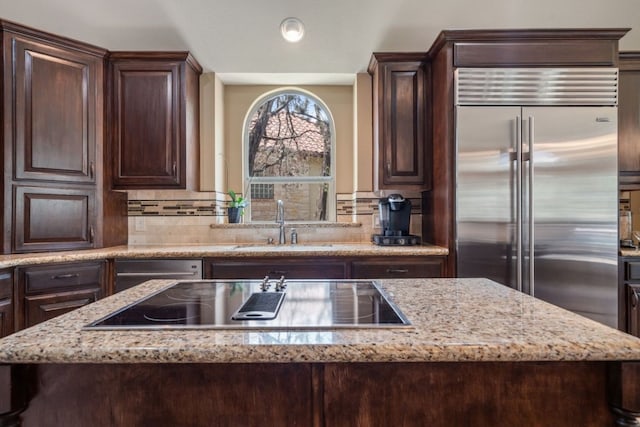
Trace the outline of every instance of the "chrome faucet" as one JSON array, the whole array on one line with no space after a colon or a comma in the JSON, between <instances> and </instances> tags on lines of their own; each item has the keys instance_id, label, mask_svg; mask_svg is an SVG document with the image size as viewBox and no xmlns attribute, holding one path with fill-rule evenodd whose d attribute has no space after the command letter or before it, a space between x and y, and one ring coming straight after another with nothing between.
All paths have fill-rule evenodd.
<instances>
[{"instance_id":1,"label":"chrome faucet","mask_svg":"<svg viewBox=\"0 0 640 427\"><path fill-rule=\"evenodd\" d=\"M278 244L286 244L285 225L284 202L281 200L277 200L277 205L275 222L279 224L279 237Z\"/></svg>"}]
</instances>

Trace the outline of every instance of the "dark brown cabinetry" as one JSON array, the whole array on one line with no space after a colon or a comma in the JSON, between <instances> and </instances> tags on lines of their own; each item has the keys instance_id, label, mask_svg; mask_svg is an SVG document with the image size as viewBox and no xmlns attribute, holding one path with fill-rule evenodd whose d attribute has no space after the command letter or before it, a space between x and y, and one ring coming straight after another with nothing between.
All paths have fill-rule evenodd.
<instances>
[{"instance_id":1,"label":"dark brown cabinetry","mask_svg":"<svg viewBox=\"0 0 640 427\"><path fill-rule=\"evenodd\" d=\"M444 263L442 258L434 257L395 257L393 258L383 257L358 260L351 261L351 277L355 279L380 279L403 278L435 278L444 276Z\"/></svg>"},{"instance_id":2,"label":"dark brown cabinetry","mask_svg":"<svg viewBox=\"0 0 640 427\"><path fill-rule=\"evenodd\" d=\"M620 188L631 190L640 189L640 51L638 52L620 52L619 65L618 118L619 164Z\"/></svg>"},{"instance_id":3,"label":"dark brown cabinetry","mask_svg":"<svg viewBox=\"0 0 640 427\"><path fill-rule=\"evenodd\" d=\"M20 301L20 307L16 317L18 329L29 327L97 300L104 294L106 286L106 274L105 261L93 261L91 262L67 263L25 267L17 269L17 301Z\"/></svg>"},{"instance_id":4,"label":"dark brown cabinetry","mask_svg":"<svg viewBox=\"0 0 640 427\"><path fill-rule=\"evenodd\" d=\"M620 286L623 305L621 309L623 320L622 327L628 333L640 337L640 260L629 259L621 258L619 262L620 268L619 267Z\"/></svg>"},{"instance_id":5,"label":"dark brown cabinetry","mask_svg":"<svg viewBox=\"0 0 640 427\"><path fill-rule=\"evenodd\" d=\"M16 223L14 246L15 252L30 252L34 251L93 248L95 239L95 213L96 195L94 189L68 189L28 186L15 186L15 215L22 220Z\"/></svg>"},{"instance_id":6,"label":"dark brown cabinetry","mask_svg":"<svg viewBox=\"0 0 640 427\"><path fill-rule=\"evenodd\" d=\"M261 279L268 276L274 280L283 276L287 279L343 279L348 277L347 262L339 259L329 259L313 257L309 258L296 258L295 259L275 258L225 259L214 260L205 258L205 277L211 279Z\"/></svg>"},{"instance_id":7,"label":"dark brown cabinetry","mask_svg":"<svg viewBox=\"0 0 640 427\"><path fill-rule=\"evenodd\" d=\"M112 151L113 188L193 188L198 174L198 149L199 79L202 69L192 56L185 52L112 52L109 56L109 116Z\"/></svg>"},{"instance_id":8,"label":"dark brown cabinetry","mask_svg":"<svg viewBox=\"0 0 640 427\"><path fill-rule=\"evenodd\" d=\"M272 279L284 276L288 279L380 279L403 278L422 278L445 277L445 257L424 256L380 257L346 257L334 258L324 257L267 258L205 259L205 278L212 279L261 279L268 275Z\"/></svg>"},{"instance_id":9,"label":"dark brown cabinetry","mask_svg":"<svg viewBox=\"0 0 640 427\"><path fill-rule=\"evenodd\" d=\"M0 338L8 335L14 332L14 309L13 286L13 274L11 269L0 270Z\"/></svg>"},{"instance_id":10,"label":"dark brown cabinetry","mask_svg":"<svg viewBox=\"0 0 640 427\"><path fill-rule=\"evenodd\" d=\"M376 190L388 189L429 190L431 186L431 157L427 92L429 85L429 73L425 53L374 53L368 69L373 78L373 90L374 186Z\"/></svg>"},{"instance_id":11,"label":"dark brown cabinetry","mask_svg":"<svg viewBox=\"0 0 640 427\"><path fill-rule=\"evenodd\" d=\"M125 194L116 194L103 190L104 79L104 58L107 50L10 23L0 21L3 51L2 74L3 107L2 111L3 131L3 228L2 253L75 249L82 249L126 242Z\"/></svg>"},{"instance_id":12,"label":"dark brown cabinetry","mask_svg":"<svg viewBox=\"0 0 640 427\"><path fill-rule=\"evenodd\" d=\"M17 180L27 179L74 182L95 182L96 152L97 140L96 117L102 81L98 79L102 74L102 63L99 54L94 55L63 48L24 37L15 36L7 38L14 56L15 108L15 176Z\"/></svg>"}]
</instances>

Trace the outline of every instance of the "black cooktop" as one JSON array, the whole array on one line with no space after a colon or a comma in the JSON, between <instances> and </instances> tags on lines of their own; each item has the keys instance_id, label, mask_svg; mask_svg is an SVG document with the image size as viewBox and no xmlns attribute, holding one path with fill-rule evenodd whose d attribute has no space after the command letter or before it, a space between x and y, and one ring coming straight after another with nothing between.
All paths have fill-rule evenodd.
<instances>
[{"instance_id":1,"label":"black cooktop","mask_svg":"<svg viewBox=\"0 0 640 427\"><path fill-rule=\"evenodd\" d=\"M353 327L399 327L411 325L409 321L393 303L376 282L357 280L213 280L182 281L120 309L86 326L85 329L178 329L201 328L240 329L319 329Z\"/></svg>"}]
</instances>

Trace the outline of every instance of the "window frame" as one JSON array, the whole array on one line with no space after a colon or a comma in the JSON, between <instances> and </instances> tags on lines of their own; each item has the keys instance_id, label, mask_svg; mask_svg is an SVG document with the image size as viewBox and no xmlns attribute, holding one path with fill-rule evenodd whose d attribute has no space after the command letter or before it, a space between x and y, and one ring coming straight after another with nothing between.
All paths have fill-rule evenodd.
<instances>
[{"instance_id":1,"label":"window frame","mask_svg":"<svg viewBox=\"0 0 640 427\"><path fill-rule=\"evenodd\" d=\"M299 221L286 220L291 223L327 223L336 221L336 136L335 123L332 112L326 103L313 92L296 87L285 86L266 92L256 98L250 107L243 121L242 162L244 195L248 201L251 201L251 184L277 184L300 183L328 184L327 208L327 219L322 221L306 220ZM261 105L267 100L283 94L295 94L304 96L309 98L322 107L327 115L329 123L331 159L329 168L330 176L307 177L249 177L249 170L248 148L249 140L249 130L250 120ZM245 209L245 218L249 218L248 223L271 223L267 220L263 221L251 219L251 203ZM276 207L274 199L274 221ZM285 205L285 219L286 217L286 203Z\"/></svg>"}]
</instances>

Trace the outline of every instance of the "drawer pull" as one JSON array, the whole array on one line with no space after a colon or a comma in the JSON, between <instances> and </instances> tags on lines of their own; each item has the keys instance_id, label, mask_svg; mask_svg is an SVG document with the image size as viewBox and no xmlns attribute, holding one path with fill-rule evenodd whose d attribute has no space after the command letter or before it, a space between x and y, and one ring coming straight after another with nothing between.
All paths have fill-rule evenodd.
<instances>
[{"instance_id":1,"label":"drawer pull","mask_svg":"<svg viewBox=\"0 0 640 427\"><path fill-rule=\"evenodd\" d=\"M394 268L389 268L385 271L388 273L393 274L406 274L410 271L408 269Z\"/></svg>"},{"instance_id":2,"label":"drawer pull","mask_svg":"<svg viewBox=\"0 0 640 427\"><path fill-rule=\"evenodd\" d=\"M633 308L637 307L638 305L639 300L637 292L634 290L632 290L631 295L631 304Z\"/></svg>"},{"instance_id":3,"label":"drawer pull","mask_svg":"<svg viewBox=\"0 0 640 427\"><path fill-rule=\"evenodd\" d=\"M92 302L92 300L88 298L84 298L86 299L82 299L56 303L44 304L39 307L45 312L54 312L60 310L78 308L88 304Z\"/></svg>"},{"instance_id":4,"label":"drawer pull","mask_svg":"<svg viewBox=\"0 0 640 427\"><path fill-rule=\"evenodd\" d=\"M56 280L68 279L73 278L79 277L79 274L77 273L71 273L67 274L64 274L52 276L51 279Z\"/></svg>"},{"instance_id":5,"label":"drawer pull","mask_svg":"<svg viewBox=\"0 0 640 427\"><path fill-rule=\"evenodd\" d=\"M115 275L118 277L151 277L149 278L158 277L165 277L174 278L170 276L196 276L199 272L133 272L129 273L123 272L119 272Z\"/></svg>"},{"instance_id":6,"label":"drawer pull","mask_svg":"<svg viewBox=\"0 0 640 427\"><path fill-rule=\"evenodd\" d=\"M269 271L268 274L270 276L274 275L281 276L286 276L287 272L288 271L276 270L271 270L273 271Z\"/></svg>"}]
</instances>

